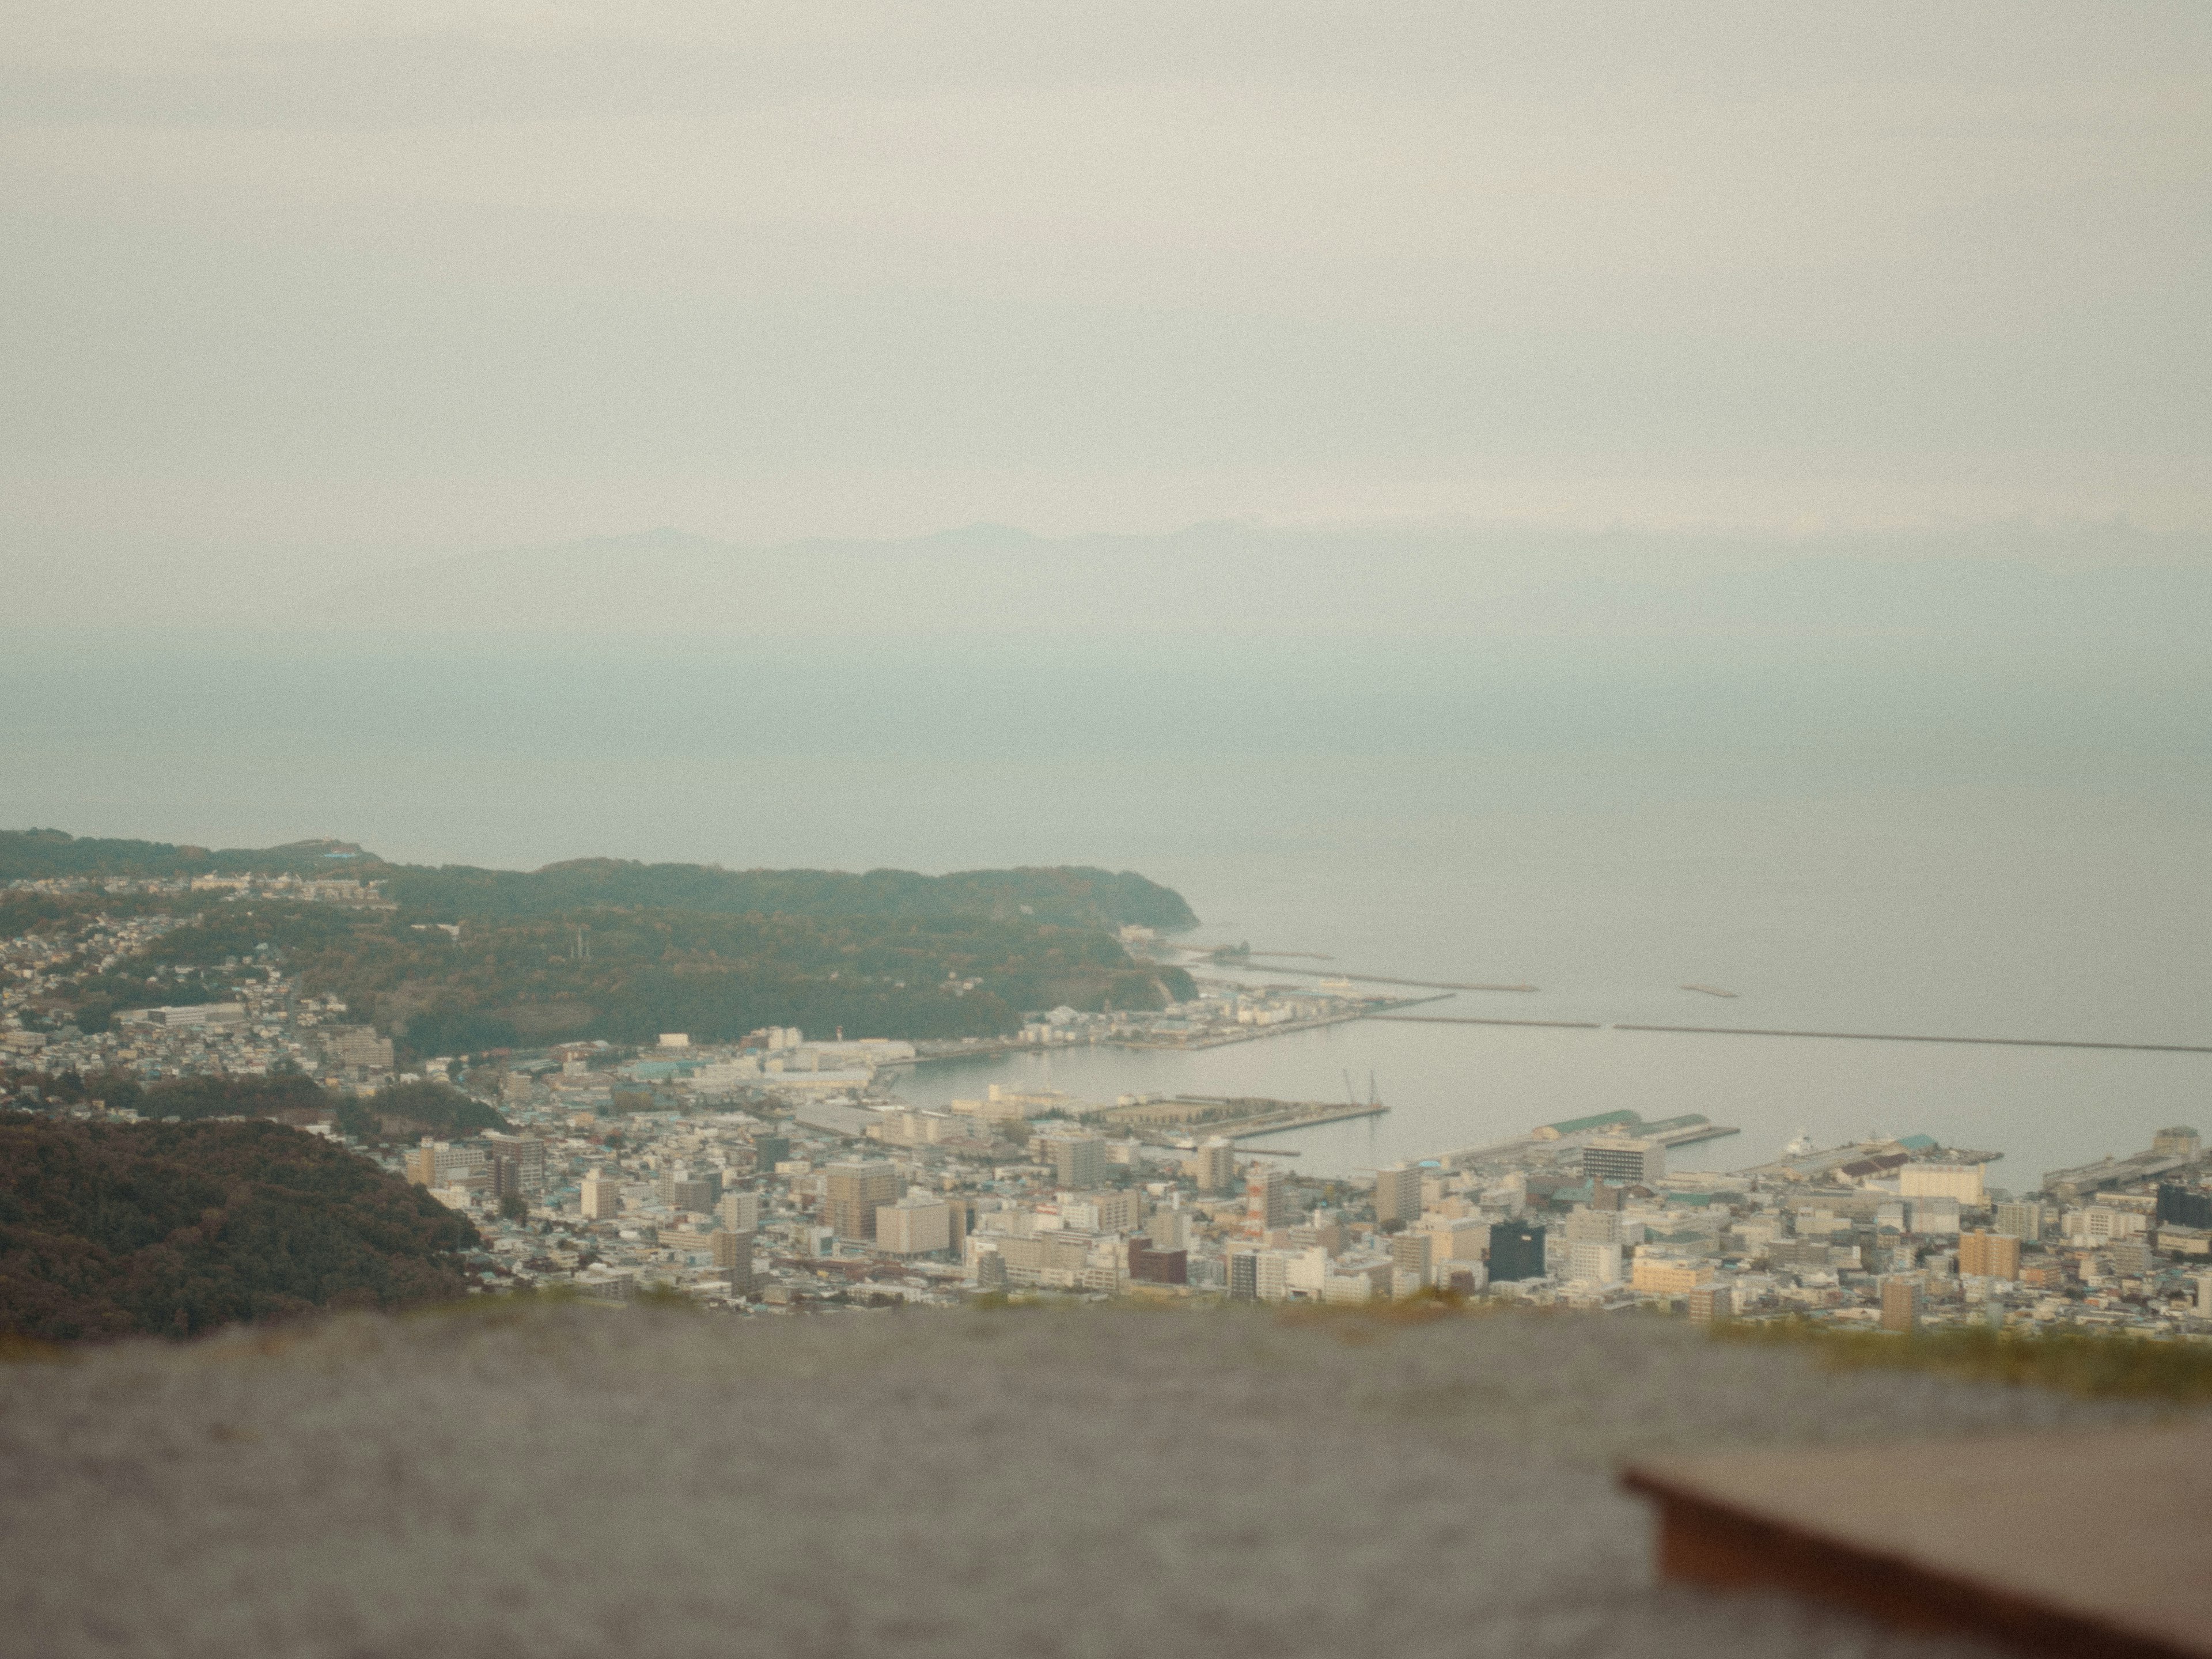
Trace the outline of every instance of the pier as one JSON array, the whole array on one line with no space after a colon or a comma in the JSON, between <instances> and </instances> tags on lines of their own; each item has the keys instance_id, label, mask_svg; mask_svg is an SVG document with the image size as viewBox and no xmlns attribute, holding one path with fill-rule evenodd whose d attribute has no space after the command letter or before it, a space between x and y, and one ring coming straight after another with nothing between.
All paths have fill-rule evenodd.
<instances>
[{"instance_id":1,"label":"pier","mask_svg":"<svg viewBox=\"0 0 2212 1659\"><path fill-rule=\"evenodd\" d=\"M1334 969L1308 969L1271 963L1261 964L1269 972L1310 975L1318 978L1401 986L1452 992L1486 992L1534 994L1541 988L1534 984L1443 981L1348 971ZM1229 968L1249 958L1241 954L1234 957L1218 957L1199 947L1179 946L1199 963ZM1270 956L1312 955L1316 953L1273 952ZM1251 957L1262 955L1255 951Z\"/></svg>"},{"instance_id":2,"label":"pier","mask_svg":"<svg viewBox=\"0 0 2212 1659\"><path fill-rule=\"evenodd\" d=\"M1437 1161L1449 1167L1465 1168L1472 1164L1516 1157L1538 1149L1581 1146L1599 1136L1616 1135L1654 1141L1669 1149L1741 1133L1739 1127L1716 1124L1700 1114L1686 1114L1648 1122L1634 1112L1625 1109L1587 1118L1541 1126L1522 1135L1495 1143L1463 1148L1437 1155Z\"/></svg>"},{"instance_id":3,"label":"pier","mask_svg":"<svg viewBox=\"0 0 2212 1659\"><path fill-rule=\"evenodd\" d=\"M1452 1024L1509 1026L1598 1030L1605 1029L1601 1023L1588 1021L1532 1019L1497 1017L1443 1016L1426 1016L1390 1013L1377 1013L1368 1017L1377 1020Z\"/></svg>"},{"instance_id":4,"label":"pier","mask_svg":"<svg viewBox=\"0 0 2212 1659\"><path fill-rule=\"evenodd\" d=\"M1668 1034L1713 1035L1884 1042L1902 1042L2105 1051L2212 1054L2212 1045L1918 1034L1881 1033L1568 1020L1545 1020L1489 1017L1420 1015L1385 1012L1367 1016L1380 1021Z\"/></svg>"},{"instance_id":5,"label":"pier","mask_svg":"<svg viewBox=\"0 0 2212 1659\"><path fill-rule=\"evenodd\" d=\"M1139 1138L1166 1141L1198 1133L1235 1140L1303 1129L1335 1121L1381 1115L1390 1109L1380 1102L1299 1102L1255 1097L1184 1096L1106 1108L1085 1116L1100 1125L1135 1132Z\"/></svg>"}]
</instances>

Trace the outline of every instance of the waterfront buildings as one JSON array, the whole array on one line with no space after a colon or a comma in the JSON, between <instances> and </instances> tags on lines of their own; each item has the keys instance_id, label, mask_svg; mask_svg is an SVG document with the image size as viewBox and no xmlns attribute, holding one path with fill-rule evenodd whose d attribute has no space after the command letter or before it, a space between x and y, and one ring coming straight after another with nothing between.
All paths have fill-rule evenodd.
<instances>
[{"instance_id":1,"label":"waterfront buildings","mask_svg":"<svg viewBox=\"0 0 2212 1659\"><path fill-rule=\"evenodd\" d=\"M1606 1136L1590 1140L1583 1149L1582 1167L1584 1173L1595 1180L1650 1186L1663 1178L1666 1170L1666 1147L1656 1139L1623 1136Z\"/></svg>"},{"instance_id":2,"label":"waterfront buildings","mask_svg":"<svg viewBox=\"0 0 2212 1659\"><path fill-rule=\"evenodd\" d=\"M275 961L253 968L229 1009L149 994L149 1015L98 1033L26 1023L42 975L148 947L169 921L137 915L108 918L80 939L0 940L0 956L16 974L0 1004L0 1047L20 1104L58 1110L48 1087L64 1077L303 1074L372 1103L379 1084L449 1076L509 1127L398 1145L366 1138L359 1149L472 1218L485 1240L477 1270L484 1285L559 1282L611 1300L658 1285L751 1316L951 1303L987 1293L1351 1305L1434 1291L1610 1310L1641 1306L1697 1318L1796 1319L1866 1330L1898 1317L1908 1289L1913 1326L2124 1331L2149 1336L2212 1336L2212 1168L2192 1127L2161 1128L2148 1150L2003 1188L1998 1153L1946 1148L1923 1135L1793 1152L1777 1164L1734 1174L1669 1170L1659 1142L1707 1126L1688 1118L1650 1125L1626 1109L1554 1123L1500 1144L1391 1165L1368 1181L1322 1178L1273 1158L1241 1153L1194 1096L1097 1105L1054 1091L994 1088L979 1111L938 1112L884 1097L916 1055L765 1029L740 1043L653 1044L636 1054L581 1042L390 1073L390 1045L332 998L303 994ZM1037 1022L1055 1045L1124 1029L1070 1011ZM1266 1007L1224 1006L1216 1026L1257 1034Z\"/></svg>"}]
</instances>

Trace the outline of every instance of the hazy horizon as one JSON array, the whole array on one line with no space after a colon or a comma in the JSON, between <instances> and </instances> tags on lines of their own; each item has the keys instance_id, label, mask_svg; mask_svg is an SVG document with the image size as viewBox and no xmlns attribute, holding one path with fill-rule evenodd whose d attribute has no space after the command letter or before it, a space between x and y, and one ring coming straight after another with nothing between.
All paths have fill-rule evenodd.
<instances>
[{"instance_id":1,"label":"hazy horizon","mask_svg":"<svg viewBox=\"0 0 2212 1659\"><path fill-rule=\"evenodd\" d=\"M1395 970L1544 984L1546 1005L1612 1018L1666 1014L1692 979L1738 989L1746 1017L1815 1025L2197 1039L2212 978L2203 848L2212 824L2212 11L2201 6L1583 4L1136 0L1110 9L998 3L397 6L209 0L161 9L94 0L27 19L0 41L0 181L12 236L0 270L0 822L237 847L335 834L401 860L527 866L584 854L832 868L1101 863L1176 885L1207 920ZM1884 1091L1961 1136L2004 1119L2051 1157L2183 1106L2194 1071L1923 1056L1632 1059L1534 1047L1514 1085L1562 1102L1707 1088L1772 1131L1802 1096L1854 1133ZM1467 1083L1455 1057L1502 1050L1396 1036L1431 1108L1524 1124L1563 1114Z\"/></svg>"},{"instance_id":2,"label":"hazy horizon","mask_svg":"<svg viewBox=\"0 0 2212 1659\"><path fill-rule=\"evenodd\" d=\"M12 246L0 273L0 557L13 575L82 564L112 582L333 584L349 570L670 526L744 544L910 538L975 522L1028 525L1042 535L1146 534L1236 519L1287 528L1440 522L1792 536L1986 521L2212 527L2208 342L2210 15L2199 6L1871 5L1843 15L1734 0L1644 10L1588 4L1133 3L1108 10L992 3L579 8L470 0L429 9L222 0L161 9L95 0L23 18L0 44L0 171Z\"/></svg>"}]
</instances>

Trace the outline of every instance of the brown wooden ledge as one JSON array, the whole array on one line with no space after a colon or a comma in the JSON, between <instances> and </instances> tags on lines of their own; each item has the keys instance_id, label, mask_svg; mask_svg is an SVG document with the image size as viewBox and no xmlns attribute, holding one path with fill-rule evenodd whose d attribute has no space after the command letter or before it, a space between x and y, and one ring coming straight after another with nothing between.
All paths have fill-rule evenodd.
<instances>
[{"instance_id":1,"label":"brown wooden ledge","mask_svg":"<svg viewBox=\"0 0 2212 1659\"><path fill-rule=\"evenodd\" d=\"M2197 1425L1916 1444L1771 1451L1644 1462L1624 1471L1626 1486L1656 1500L1659 1513L1658 1567L1668 1579L1723 1589L1777 1589L1850 1607L1897 1628L1968 1634L2030 1654L2119 1659L2212 1659L2212 1428Z\"/></svg>"}]
</instances>

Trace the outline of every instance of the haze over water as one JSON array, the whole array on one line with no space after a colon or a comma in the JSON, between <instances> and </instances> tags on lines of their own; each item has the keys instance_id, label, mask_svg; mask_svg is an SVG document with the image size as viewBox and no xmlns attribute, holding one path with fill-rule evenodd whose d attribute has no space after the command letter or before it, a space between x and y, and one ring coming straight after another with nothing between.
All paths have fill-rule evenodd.
<instances>
[{"instance_id":1,"label":"haze over water","mask_svg":"<svg viewBox=\"0 0 2212 1659\"><path fill-rule=\"evenodd\" d=\"M0 267L0 823L240 846L335 834L397 859L526 866L579 855L923 871L1079 861L1139 870L1183 891L1216 939L1323 952L1365 971L1541 986L1439 1006L1516 1016L2191 1042L2212 1038L2212 467L2211 12L2201 4L1582 4L1126 0L1106 9L953 0L595 7L76 0L0 33L0 166L14 257ZM2006 1150L2005 1184L2211 1115L2212 1059L1365 1024L1192 1056L1054 1062L1070 1088L1194 1087L1329 1097L1372 1069L1393 1113L1301 1140L1314 1169L1435 1152L1595 1107L1704 1111L1746 1132L1688 1156L1746 1164L1790 1135L1921 1131Z\"/></svg>"},{"instance_id":2,"label":"haze over water","mask_svg":"<svg viewBox=\"0 0 2212 1659\"><path fill-rule=\"evenodd\" d=\"M2212 702L2193 659L2203 580L2168 570L2141 631L2092 622L2030 645L1952 621L1928 633L1745 632L1739 639L1424 637L1366 626L1252 639L973 631L955 638L841 637L836 625L744 641L466 633L440 639L18 635L0 660L0 793L6 823L231 846L342 835L398 860L522 866L592 854L752 866L943 869L1066 862L1135 869L1181 890L1204 921L1196 939L1324 953L1355 972L1538 985L1535 994L1464 994L1424 1013L2185 1043L2212 1042ZM2212 1119L2212 1058L1365 1023L1190 1054L1094 1053L919 1070L902 1092L933 1102L1000 1081L1044 1080L1091 1099L1156 1089L1335 1099L1374 1078L1392 1113L1285 1139L1304 1169L1334 1173L1469 1145L1586 1111L1703 1112L1745 1133L1676 1154L1676 1166L1733 1168L1771 1157L1801 1127L1825 1144L1877 1130L2004 1151L1997 1183L2028 1188L2046 1168L2142 1146L2156 1126ZM2140 572L2067 588L2049 618L2076 620Z\"/></svg>"}]
</instances>

